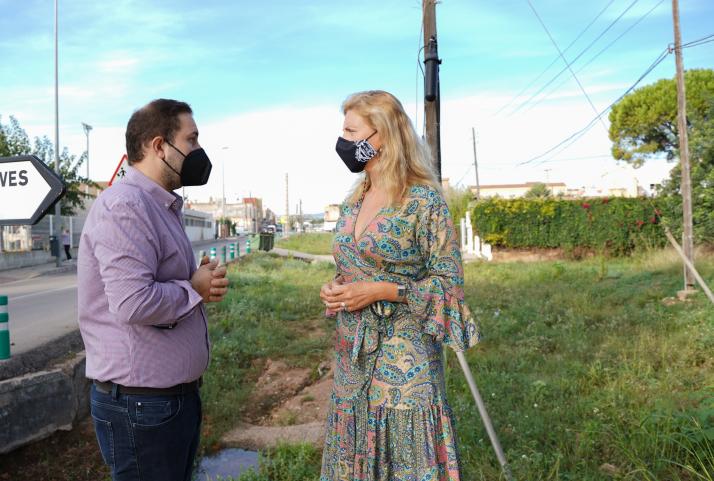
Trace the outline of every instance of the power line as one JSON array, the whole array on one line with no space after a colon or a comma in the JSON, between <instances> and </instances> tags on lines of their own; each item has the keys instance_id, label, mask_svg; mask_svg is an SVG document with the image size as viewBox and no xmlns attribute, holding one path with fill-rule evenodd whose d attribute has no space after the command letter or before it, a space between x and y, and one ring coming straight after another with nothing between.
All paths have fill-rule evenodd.
<instances>
[{"instance_id":1,"label":"power line","mask_svg":"<svg viewBox=\"0 0 714 481\"><path fill-rule=\"evenodd\" d=\"M682 48L689 48L701 45L708 43L714 42L714 34L711 34L704 37L681 45Z\"/></svg>"},{"instance_id":2,"label":"power line","mask_svg":"<svg viewBox=\"0 0 714 481\"><path fill-rule=\"evenodd\" d=\"M666 0L661 0L638 19L612 41L599 51L577 70L576 73L580 73L589 65L618 41L646 18ZM545 95L541 97L528 107L527 111L531 110L562 87L566 83L568 79L566 79L557 85Z\"/></svg>"},{"instance_id":3,"label":"power line","mask_svg":"<svg viewBox=\"0 0 714 481\"><path fill-rule=\"evenodd\" d=\"M563 54L552 35L533 5L531 0L527 0L530 7L548 35L551 41L558 52L561 58L574 79L593 110L596 114L598 113L597 109L575 73ZM607 128L602 119L599 118L604 130L607 131Z\"/></svg>"},{"instance_id":4,"label":"power line","mask_svg":"<svg viewBox=\"0 0 714 481\"><path fill-rule=\"evenodd\" d=\"M607 107L603 110L582 129L572 134L568 137L546 151L525 161L518 164L519 165L526 165L544 157L572 140L574 141L566 147L566 148L579 139L583 135L608 111L618 102L628 94L655 68L668 56L670 52L669 48L666 48L657 58L633 84L620 96ZM546 162L544 161L537 164L539 165Z\"/></svg>"},{"instance_id":5,"label":"power line","mask_svg":"<svg viewBox=\"0 0 714 481\"><path fill-rule=\"evenodd\" d=\"M533 85L561 58L557 55L546 68L537 76L532 80L506 104L493 114L495 116L507 108L519 97L524 93ZM602 15L612 4L616 0L610 0L610 1L570 43L563 51L566 52L575 44Z\"/></svg>"},{"instance_id":6,"label":"power line","mask_svg":"<svg viewBox=\"0 0 714 481\"><path fill-rule=\"evenodd\" d=\"M563 73L567 70L569 66L576 62L583 55L598 41L640 0L633 0L618 17L613 20L609 25L576 56L566 67L561 70L544 85L533 94L529 98L508 114L508 116L514 115L541 93L545 89L550 85Z\"/></svg>"},{"instance_id":7,"label":"power line","mask_svg":"<svg viewBox=\"0 0 714 481\"><path fill-rule=\"evenodd\" d=\"M669 45L634 83L620 96L604 109L582 129L574 133L548 150L517 165L526 165L544 157L563 146L558 153L548 159L539 162L535 165L540 165L554 160L553 158L564 151L580 139L601 117L635 88L650 73L670 54L673 53L673 48ZM692 41L683 45L696 46L711 42L714 38L714 33Z\"/></svg>"},{"instance_id":8,"label":"power line","mask_svg":"<svg viewBox=\"0 0 714 481\"><path fill-rule=\"evenodd\" d=\"M466 171L455 185L460 185L461 183L464 179L470 172L474 167L474 165L471 165Z\"/></svg>"}]
</instances>

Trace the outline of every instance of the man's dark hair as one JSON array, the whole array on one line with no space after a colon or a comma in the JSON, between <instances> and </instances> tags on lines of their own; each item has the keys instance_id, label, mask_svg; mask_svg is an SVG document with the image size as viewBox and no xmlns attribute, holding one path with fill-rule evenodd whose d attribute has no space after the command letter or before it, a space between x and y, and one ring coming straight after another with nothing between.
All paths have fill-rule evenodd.
<instances>
[{"instance_id":1,"label":"man's dark hair","mask_svg":"<svg viewBox=\"0 0 714 481\"><path fill-rule=\"evenodd\" d=\"M133 113L128 122L125 137L128 164L131 165L142 160L144 156L143 147L155 137L160 136L172 142L180 127L179 115L183 113L193 114L192 109L187 103L169 99L156 99Z\"/></svg>"}]
</instances>

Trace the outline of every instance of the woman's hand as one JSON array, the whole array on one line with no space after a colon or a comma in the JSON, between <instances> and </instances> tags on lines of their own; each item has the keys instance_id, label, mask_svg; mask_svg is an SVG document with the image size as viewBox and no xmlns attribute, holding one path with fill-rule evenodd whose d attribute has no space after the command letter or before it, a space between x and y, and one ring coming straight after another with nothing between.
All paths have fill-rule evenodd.
<instances>
[{"instance_id":1,"label":"woman's hand","mask_svg":"<svg viewBox=\"0 0 714 481\"><path fill-rule=\"evenodd\" d=\"M320 296L323 301L327 307L326 315L331 316L337 313L341 309L330 309L328 299L335 295L333 291L334 288L339 285L343 282L341 277L338 277L333 280L327 283L322 286L320 292Z\"/></svg>"},{"instance_id":2,"label":"woman's hand","mask_svg":"<svg viewBox=\"0 0 714 481\"><path fill-rule=\"evenodd\" d=\"M396 292L396 284L385 282L375 282L360 281L352 283L335 285L331 290L330 294L326 295L323 299L330 310L337 311L342 310L350 312L356 311L362 309L379 300L392 300Z\"/></svg>"}]
</instances>

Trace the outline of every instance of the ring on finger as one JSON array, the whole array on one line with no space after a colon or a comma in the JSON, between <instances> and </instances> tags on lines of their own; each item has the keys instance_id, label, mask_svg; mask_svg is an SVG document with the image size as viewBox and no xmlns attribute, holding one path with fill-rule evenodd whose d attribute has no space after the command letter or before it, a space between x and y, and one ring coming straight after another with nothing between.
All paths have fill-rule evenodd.
<instances>
[{"instance_id":1,"label":"ring on finger","mask_svg":"<svg viewBox=\"0 0 714 481\"><path fill-rule=\"evenodd\" d=\"M341 302L341 307L342 309L346 309L346 304L343 300L343 302Z\"/></svg>"}]
</instances>

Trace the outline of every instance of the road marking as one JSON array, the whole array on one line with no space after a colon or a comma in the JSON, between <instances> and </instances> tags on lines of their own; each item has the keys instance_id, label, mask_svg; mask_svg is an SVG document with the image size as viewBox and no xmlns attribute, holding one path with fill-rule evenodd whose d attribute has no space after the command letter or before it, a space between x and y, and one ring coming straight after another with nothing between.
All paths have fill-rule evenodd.
<instances>
[{"instance_id":1,"label":"road marking","mask_svg":"<svg viewBox=\"0 0 714 481\"><path fill-rule=\"evenodd\" d=\"M8 300L11 302L16 301L20 299L31 297L48 294L49 293L57 292L67 290L74 289L78 286L75 284L73 285L55 289L49 290L18 296L14 296L10 295Z\"/></svg>"}]
</instances>

